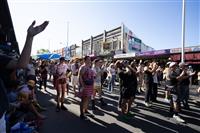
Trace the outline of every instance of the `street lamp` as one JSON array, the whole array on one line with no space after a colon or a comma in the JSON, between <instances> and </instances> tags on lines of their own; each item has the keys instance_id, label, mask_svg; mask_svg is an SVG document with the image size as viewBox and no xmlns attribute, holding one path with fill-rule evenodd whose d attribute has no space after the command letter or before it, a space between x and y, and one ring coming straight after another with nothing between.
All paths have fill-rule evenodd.
<instances>
[{"instance_id":1,"label":"street lamp","mask_svg":"<svg viewBox=\"0 0 200 133\"><path fill-rule=\"evenodd\" d=\"M67 46L68 48L69 40L69 21L67 21Z\"/></svg>"}]
</instances>

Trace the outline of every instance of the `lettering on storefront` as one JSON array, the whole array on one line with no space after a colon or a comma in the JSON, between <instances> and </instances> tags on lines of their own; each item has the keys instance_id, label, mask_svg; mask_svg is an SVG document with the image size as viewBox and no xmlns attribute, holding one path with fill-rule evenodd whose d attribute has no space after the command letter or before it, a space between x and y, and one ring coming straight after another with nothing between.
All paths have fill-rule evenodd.
<instances>
[{"instance_id":1,"label":"lettering on storefront","mask_svg":"<svg viewBox=\"0 0 200 133\"><path fill-rule=\"evenodd\" d=\"M180 48L173 48L175 49L170 49L170 53L180 53L182 49ZM184 51L187 52L191 52L192 50L192 48L185 48Z\"/></svg>"},{"instance_id":2,"label":"lettering on storefront","mask_svg":"<svg viewBox=\"0 0 200 133\"><path fill-rule=\"evenodd\" d=\"M191 53L189 54L185 54L185 60L200 60L200 53ZM181 54L175 54L177 55L172 55L171 57L173 61L180 61L181 59Z\"/></svg>"},{"instance_id":3,"label":"lettering on storefront","mask_svg":"<svg viewBox=\"0 0 200 133\"><path fill-rule=\"evenodd\" d=\"M140 56L144 56L147 55L145 56L149 55L147 56L156 55L160 55L169 54L170 52L169 51L171 50L167 49L166 49L164 50L150 51L137 53L136 55Z\"/></svg>"}]
</instances>

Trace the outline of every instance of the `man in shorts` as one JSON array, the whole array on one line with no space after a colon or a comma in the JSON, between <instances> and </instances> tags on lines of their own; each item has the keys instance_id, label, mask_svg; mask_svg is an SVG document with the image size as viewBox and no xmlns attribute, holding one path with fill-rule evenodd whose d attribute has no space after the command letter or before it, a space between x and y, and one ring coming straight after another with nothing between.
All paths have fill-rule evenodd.
<instances>
[{"instance_id":1,"label":"man in shorts","mask_svg":"<svg viewBox=\"0 0 200 133\"><path fill-rule=\"evenodd\" d=\"M102 106L106 106L107 105L103 100L102 95L101 80L101 75L102 75L101 71L100 66L102 62L101 60L97 59L93 61L95 62L94 63L92 69L94 72L95 77L94 80L94 90L91 100L92 98L92 110L95 110L96 109L95 104L95 99L96 93L98 93L100 101Z\"/></svg>"},{"instance_id":2,"label":"man in shorts","mask_svg":"<svg viewBox=\"0 0 200 133\"><path fill-rule=\"evenodd\" d=\"M78 74L79 68L78 59L75 59L71 66L72 78L71 76L73 91L74 89L74 96L76 96L76 88L78 88Z\"/></svg>"}]
</instances>

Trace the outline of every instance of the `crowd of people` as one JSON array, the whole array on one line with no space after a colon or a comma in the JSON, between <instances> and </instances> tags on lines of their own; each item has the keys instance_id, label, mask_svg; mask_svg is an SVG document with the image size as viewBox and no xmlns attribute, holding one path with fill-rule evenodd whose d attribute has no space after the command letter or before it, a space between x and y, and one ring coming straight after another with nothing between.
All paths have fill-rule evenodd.
<instances>
[{"instance_id":1,"label":"crowd of people","mask_svg":"<svg viewBox=\"0 0 200 133\"><path fill-rule=\"evenodd\" d=\"M133 104L137 94L145 93L144 98L144 105L150 108L153 102L157 102L158 90L158 86L165 86L165 96L162 100L170 104L169 112L176 120L180 122L185 122L178 114L181 110L181 106L186 109L191 109L188 103L189 97L189 88L191 84L191 78L198 73L190 71L190 67L185 63L177 63L170 60L165 63L160 63L155 61L145 60L144 61L140 60L139 61L133 60L122 60L104 61L103 59L99 58L92 59L92 58L86 55L83 59L75 58L69 61L65 60L62 56L59 61L37 61L36 69L38 69L38 74L35 75L39 81L41 90L42 83L44 86L44 90L46 90L46 85L48 74L53 76L53 83L54 87L57 92L57 105L56 110L58 113L61 109L64 110L68 110L64 105L65 93L69 94L69 89L72 88L74 97L80 97L81 100L80 105L80 119L88 120L87 115L93 115L88 112L88 104L91 103L91 109L94 110L96 109L95 105L95 101L99 100L102 106L106 106L107 104L102 96L105 92L112 93L114 89L118 89L120 93L119 104L119 108L121 109L121 113L125 116L132 116L130 111L132 103ZM115 84L118 82L118 86Z\"/></svg>"},{"instance_id":2,"label":"crowd of people","mask_svg":"<svg viewBox=\"0 0 200 133\"><path fill-rule=\"evenodd\" d=\"M134 103L137 94L145 93L144 98L144 106L150 108L152 104L158 100L158 86L163 85L165 88L165 94L163 101L169 102L169 112L173 118L180 122L185 122L179 115L181 108L190 109L188 102L189 98L189 90L191 83L191 79L195 74L198 75L198 81L200 81L200 73L192 72L189 65L185 63L179 63L169 60L162 64L156 61L144 60L118 60L106 61L98 57L94 59L88 56L81 59L79 58L75 58L69 61L62 57L58 60L49 61L41 60L33 60L30 56L33 38L36 35L43 31L49 23L46 21L41 25L34 27L35 21L29 26L25 45L19 58L12 58L4 54L0 53L0 88L0 133L6 133L6 121L8 123L7 130L12 130L11 126L20 121L23 115L23 121L30 122L30 118L27 116L27 112L31 112L34 117L34 120L42 120L48 118L40 112L47 110L39 104L36 94L36 85L38 82L39 90L47 91L47 81L52 82L53 86L57 93L56 101L57 103L55 111L59 112L62 110L66 111L68 109L65 105L65 95L69 93L69 89L72 89L74 97L78 97L81 99L80 104L80 119L84 120L88 120L88 116L96 117L88 111L88 105L91 104L91 109L96 111L96 102L99 101L101 106L107 106L107 104L103 98L104 93L113 93L114 89L119 89L119 102L118 107L121 111L121 115L126 118L132 116L131 108ZM117 81L119 85L116 85Z\"/></svg>"},{"instance_id":3,"label":"crowd of people","mask_svg":"<svg viewBox=\"0 0 200 133\"><path fill-rule=\"evenodd\" d=\"M31 68L31 66L28 67L32 47L32 43L35 36L43 31L47 26L49 22L45 21L42 25L35 26L36 21L33 21L33 22L29 27L27 31L27 35L24 47L22 51L20 56L13 56L9 55L3 50L1 50L0 55L0 110L0 132L2 133L6 133L6 131L10 132L11 130L10 125L11 125L17 121L22 121L23 117L21 117L21 112L24 114L29 111L34 113L38 118L42 119L46 118L36 109L39 105L35 96L35 92L34 89L35 85L35 81L32 75L32 72L28 73L31 74L26 78L22 76L23 74L23 70L21 69ZM7 40L6 34L1 34L0 41L2 44L6 45L7 42L6 38ZM20 82L24 79L28 79L24 83ZM25 128L28 130L32 130L32 128ZM12 117L14 113L16 113L14 118ZM19 115L21 119L17 119L19 118Z\"/></svg>"}]
</instances>

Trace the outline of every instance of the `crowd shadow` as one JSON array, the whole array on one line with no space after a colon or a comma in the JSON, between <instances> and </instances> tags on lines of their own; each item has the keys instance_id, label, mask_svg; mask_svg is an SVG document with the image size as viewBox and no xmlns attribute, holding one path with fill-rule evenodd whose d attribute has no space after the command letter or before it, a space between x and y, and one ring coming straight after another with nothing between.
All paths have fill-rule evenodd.
<instances>
[{"instance_id":1,"label":"crowd shadow","mask_svg":"<svg viewBox=\"0 0 200 133\"><path fill-rule=\"evenodd\" d=\"M110 103L106 106L101 106L100 102L96 102L96 106L100 109L92 111L95 116L103 116L106 114L117 119L117 120L139 129L144 132L153 133L157 131L162 132L172 132L195 133L200 131L195 130L186 124L189 123L200 126L198 118L199 118L198 109L193 108L189 111L185 110L182 111L185 116L182 117L188 122L185 124L175 123L172 119L168 119L164 120L157 117L151 116L147 113L148 114L141 113L141 109L142 110L148 111L152 113L158 114L167 118L169 118L169 104L159 101L149 108L145 107L141 102L135 102L139 105L135 108L130 110L135 114L131 119L123 119L120 114L122 112L118 110L118 101L119 97L108 93L104 93L104 99L106 103ZM55 103L49 102L52 98L56 99L56 95L50 92L44 93L38 90L39 100L41 104L48 108L48 110L45 115L49 117L44 123L44 125L40 132L45 133L53 133L57 132L61 133L70 132L74 133L83 132L101 133L103 132L130 133L130 131L126 130L126 127L122 127L115 123L109 124L102 120L95 117L91 118L96 122L88 121L84 121L80 120L79 115L73 113L68 111L56 113L55 109L56 107ZM65 104L74 104L79 105L80 101L74 97L68 96L70 97L65 98ZM136 100L145 100L141 97L137 97ZM73 94L73 91L69 91L70 94ZM113 112L119 115L116 115L111 112ZM54 124L56 126L50 126Z\"/></svg>"},{"instance_id":2,"label":"crowd shadow","mask_svg":"<svg viewBox=\"0 0 200 133\"><path fill-rule=\"evenodd\" d=\"M44 93L40 91L38 93L39 100L43 106L44 104L47 109L47 111L43 113L48 117L44 122L40 130L40 132L45 133L56 133L56 132L60 133L64 133L68 132L73 133L85 132L90 133L100 133L105 132L103 133L110 132L130 133L132 133L131 132L120 126L114 123L113 124L109 124L102 121L101 120L102 125L98 124L97 122L80 120L79 115L72 113L74 112L67 111L63 111L57 112L55 111L56 105L56 104L51 102L52 97L47 93ZM74 98L73 101L70 97L70 102L74 101Z\"/></svg>"},{"instance_id":3,"label":"crowd shadow","mask_svg":"<svg viewBox=\"0 0 200 133\"><path fill-rule=\"evenodd\" d=\"M138 111L139 112L133 112L136 114L132 118L128 120L126 119L120 119L119 117L119 120L132 126L140 129L144 132L153 133L158 132L156 131L167 133L174 133L178 132L183 133L190 133L188 132L195 133L199 131L193 129L189 127L185 124L182 124L173 122L173 123L171 122L172 120L169 121L160 119L146 114L143 114Z\"/></svg>"}]
</instances>

